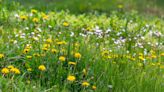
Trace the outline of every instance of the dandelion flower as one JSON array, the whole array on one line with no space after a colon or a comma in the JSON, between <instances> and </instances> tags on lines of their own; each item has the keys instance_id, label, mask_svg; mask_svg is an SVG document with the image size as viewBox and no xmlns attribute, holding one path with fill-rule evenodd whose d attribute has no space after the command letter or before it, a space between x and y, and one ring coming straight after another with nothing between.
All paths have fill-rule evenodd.
<instances>
[{"instance_id":1,"label":"dandelion flower","mask_svg":"<svg viewBox=\"0 0 164 92\"><path fill-rule=\"evenodd\" d=\"M69 65L76 65L76 62L70 62L72 61L68 62Z\"/></svg>"},{"instance_id":2,"label":"dandelion flower","mask_svg":"<svg viewBox=\"0 0 164 92\"><path fill-rule=\"evenodd\" d=\"M9 73L9 69L8 68L4 68L0 71L4 74L8 74Z\"/></svg>"},{"instance_id":3,"label":"dandelion flower","mask_svg":"<svg viewBox=\"0 0 164 92\"><path fill-rule=\"evenodd\" d=\"M76 58L81 58L81 54L79 53L75 53L74 56Z\"/></svg>"},{"instance_id":4,"label":"dandelion flower","mask_svg":"<svg viewBox=\"0 0 164 92\"><path fill-rule=\"evenodd\" d=\"M0 54L0 59L4 58L4 54Z\"/></svg>"},{"instance_id":5,"label":"dandelion flower","mask_svg":"<svg viewBox=\"0 0 164 92\"><path fill-rule=\"evenodd\" d=\"M60 56L59 59L61 61L65 61L67 59L63 56Z\"/></svg>"},{"instance_id":6,"label":"dandelion flower","mask_svg":"<svg viewBox=\"0 0 164 92\"><path fill-rule=\"evenodd\" d=\"M40 65L38 68L39 70L44 71L46 70L46 67L44 65Z\"/></svg>"},{"instance_id":7,"label":"dandelion flower","mask_svg":"<svg viewBox=\"0 0 164 92\"><path fill-rule=\"evenodd\" d=\"M93 90L96 90L97 87L94 85L92 87Z\"/></svg>"},{"instance_id":8,"label":"dandelion flower","mask_svg":"<svg viewBox=\"0 0 164 92\"><path fill-rule=\"evenodd\" d=\"M82 84L82 86L87 87L90 85L87 81L84 81Z\"/></svg>"},{"instance_id":9,"label":"dandelion flower","mask_svg":"<svg viewBox=\"0 0 164 92\"><path fill-rule=\"evenodd\" d=\"M63 25L63 26L68 27L69 25L69 23L68 22L64 22Z\"/></svg>"},{"instance_id":10,"label":"dandelion flower","mask_svg":"<svg viewBox=\"0 0 164 92\"><path fill-rule=\"evenodd\" d=\"M37 14L37 10L33 9L32 8L31 13L35 14L36 12Z\"/></svg>"},{"instance_id":11,"label":"dandelion flower","mask_svg":"<svg viewBox=\"0 0 164 92\"><path fill-rule=\"evenodd\" d=\"M76 77L71 75L67 77L67 80L72 82L76 80Z\"/></svg>"}]
</instances>

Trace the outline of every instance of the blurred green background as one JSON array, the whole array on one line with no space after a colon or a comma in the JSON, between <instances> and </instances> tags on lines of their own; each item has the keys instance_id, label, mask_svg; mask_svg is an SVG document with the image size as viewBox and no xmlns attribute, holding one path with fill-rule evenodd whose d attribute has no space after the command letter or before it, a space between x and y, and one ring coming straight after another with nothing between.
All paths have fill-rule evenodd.
<instances>
[{"instance_id":1,"label":"blurred green background","mask_svg":"<svg viewBox=\"0 0 164 92\"><path fill-rule=\"evenodd\" d=\"M68 10L72 13L77 13L75 14L81 13L94 12L95 10L99 12L111 13L110 12L112 11L122 7L125 12L135 10L140 12L141 13L145 14L162 15L163 17L164 11L164 0L12 0L17 2L18 2L25 7L35 8L39 10L45 11L52 10L58 10L56 11L64 10Z\"/></svg>"}]
</instances>

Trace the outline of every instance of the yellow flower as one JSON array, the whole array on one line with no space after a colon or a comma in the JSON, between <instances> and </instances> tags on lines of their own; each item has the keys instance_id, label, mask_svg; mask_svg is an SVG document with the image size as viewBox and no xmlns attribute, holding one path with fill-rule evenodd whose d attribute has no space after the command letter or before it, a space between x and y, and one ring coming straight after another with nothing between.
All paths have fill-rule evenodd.
<instances>
[{"instance_id":1,"label":"yellow flower","mask_svg":"<svg viewBox=\"0 0 164 92\"><path fill-rule=\"evenodd\" d=\"M59 41L61 42L57 42L57 45L63 45L68 44L64 41Z\"/></svg>"},{"instance_id":2,"label":"yellow flower","mask_svg":"<svg viewBox=\"0 0 164 92\"><path fill-rule=\"evenodd\" d=\"M81 58L81 54L79 53L75 53L74 56L76 58Z\"/></svg>"},{"instance_id":3,"label":"yellow flower","mask_svg":"<svg viewBox=\"0 0 164 92\"><path fill-rule=\"evenodd\" d=\"M97 87L93 85L92 88L94 90L96 90Z\"/></svg>"},{"instance_id":4,"label":"yellow flower","mask_svg":"<svg viewBox=\"0 0 164 92\"><path fill-rule=\"evenodd\" d=\"M139 60L140 59L144 61L146 59L142 56L139 56Z\"/></svg>"},{"instance_id":5,"label":"yellow flower","mask_svg":"<svg viewBox=\"0 0 164 92\"><path fill-rule=\"evenodd\" d=\"M43 47L45 48L49 48L50 46L50 44L44 44Z\"/></svg>"},{"instance_id":6,"label":"yellow flower","mask_svg":"<svg viewBox=\"0 0 164 92\"><path fill-rule=\"evenodd\" d=\"M9 73L9 69L8 68L4 68L0 71L4 74L8 74Z\"/></svg>"},{"instance_id":7,"label":"yellow flower","mask_svg":"<svg viewBox=\"0 0 164 92\"><path fill-rule=\"evenodd\" d=\"M38 68L39 70L44 71L46 70L46 67L44 65L40 65Z\"/></svg>"},{"instance_id":8,"label":"yellow flower","mask_svg":"<svg viewBox=\"0 0 164 92\"><path fill-rule=\"evenodd\" d=\"M15 67L13 65L9 65L7 68L11 69Z\"/></svg>"},{"instance_id":9,"label":"yellow flower","mask_svg":"<svg viewBox=\"0 0 164 92\"><path fill-rule=\"evenodd\" d=\"M72 82L76 80L76 77L71 75L67 77L67 80Z\"/></svg>"},{"instance_id":10,"label":"yellow flower","mask_svg":"<svg viewBox=\"0 0 164 92\"><path fill-rule=\"evenodd\" d=\"M33 56L38 57L41 55L38 53L34 53Z\"/></svg>"},{"instance_id":11,"label":"yellow flower","mask_svg":"<svg viewBox=\"0 0 164 92\"><path fill-rule=\"evenodd\" d=\"M35 14L33 13L37 13L37 10L33 9L32 8L31 13Z\"/></svg>"},{"instance_id":12,"label":"yellow flower","mask_svg":"<svg viewBox=\"0 0 164 92\"><path fill-rule=\"evenodd\" d=\"M76 62L70 62L72 61L68 62L69 65L76 65Z\"/></svg>"},{"instance_id":13,"label":"yellow flower","mask_svg":"<svg viewBox=\"0 0 164 92\"><path fill-rule=\"evenodd\" d=\"M0 54L0 59L4 58L4 54Z\"/></svg>"},{"instance_id":14,"label":"yellow flower","mask_svg":"<svg viewBox=\"0 0 164 92\"><path fill-rule=\"evenodd\" d=\"M23 52L25 54L29 52L31 50L29 49L24 49Z\"/></svg>"},{"instance_id":15,"label":"yellow flower","mask_svg":"<svg viewBox=\"0 0 164 92\"><path fill-rule=\"evenodd\" d=\"M49 48L44 48L46 47L42 48L43 51L47 51L48 49Z\"/></svg>"},{"instance_id":16,"label":"yellow flower","mask_svg":"<svg viewBox=\"0 0 164 92\"><path fill-rule=\"evenodd\" d=\"M48 17L47 15L43 15L42 17L45 21L46 19L47 21Z\"/></svg>"},{"instance_id":17,"label":"yellow flower","mask_svg":"<svg viewBox=\"0 0 164 92\"><path fill-rule=\"evenodd\" d=\"M20 16L20 19L25 20L27 20L28 17L23 15L24 16Z\"/></svg>"},{"instance_id":18,"label":"yellow flower","mask_svg":"<svg viewBox=\"0 0 164 92\"><path fill-rule=\"evenodd\" d=\"M161 56L164 56L164 53L161 53Z\"/></svg>"},{"instance_id":19,"label":"yellow flower","mask_svg":"<svg viewBox=\"0 0 164 92\"><path fill-rule=\"evenodd\" d=\"M27 59L32 59L32 56L26 56Z\"/></svg>"},{"instance_id":20,"label":"yellow flower","mask_svg":"<svg viewBox=\"0 0 164 92\"><path fill-rule=\"evenodd\" d=\"M60 56L59 59L61 61L65 61L67 59L63 56Z\"/></svg>"},{"instance_id":21,"label":"yellow flower","mask_svg":"<svg viewBox=\"0 0 164 92\"><path fill-rule=\"evenodd\" d=\"M57 53L57 50L56 49L52 49L51 52L53 53Z\"/></svg>"},{"instance_id":22,"label":"yellow flower","mask_svg":"<svg viewBox=\"0 0 164 92\"><path fill-rule=\"evenodd\" d=\"M160 65L160 68L163 69L164 69L164 65Z\"/></svg>"},{"instance_id":23,"label":"yellow flower","mask_svg":"<svg viewBox=\"0 0 164 92\"><path fill-rule=\"evenodd\" d=\"M10 71L16 74L20 74L20 70L16 68L11 68Z\"/></svg>"},{"instance_id":24,"label":"yellow flower","mask_svg":"<svg viewBox=\"0 0 164 92\"><path fill-rule=\"evenodd\" d=\"M52 43L52 38L51 40L50 38L46 40L46 42L51 43Z\"/></svg>"},{"instance_id":25,"label":"yellow flower","mask_svg":"<svg viewBox=\"0 0 164 92\"><path fill-rule=\"evenodd\" d=\"M90 85L87 81L84 81L82 84L82 86L87 87Z\"/></svg>"},{"instance_id":26,"label":"yellow flower","mask_svg":"<svg viewBox=\"0 0 164 92\"><path fill-rule=\"evenodd\" d=\"M32 21L37 23L38 21L39 23L39 19L37 18L33 18Z\"/></svg>"},{"instance_id":27,"label":"yellow flower","mask_svg":"<svg viewBox=\"0 0 164 92\"><path fill-rule=\"evenodd\" d=\"M69 25L69 23L68 22L64 22L63 25L63 26L68 27Z\"/></svg>"}]
</instances>

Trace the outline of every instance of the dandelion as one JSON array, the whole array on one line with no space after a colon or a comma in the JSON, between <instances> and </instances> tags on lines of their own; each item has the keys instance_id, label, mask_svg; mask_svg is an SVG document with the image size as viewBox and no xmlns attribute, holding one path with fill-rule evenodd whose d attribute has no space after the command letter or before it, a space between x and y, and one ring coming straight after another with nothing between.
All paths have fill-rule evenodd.
<instances>
[{"instance_id":1,"label":"dandelion","mask_svg":"<svg viewBox=\"0 0 164 92\"><path fill-rule=\"evenodd\" d=\"M50 38L45 41L48 43L52 43L52 38L51 40Z\"/></svg>"},{"instance_id":2,"label":"dandelion","mask_svg":"<svg viewBox=\"0 0 164 92\"><path fill-rule=\"evenodd\" d=\"M0 71L4 74L8 74L9 73L9 69L8 68L4 68Z\"/></svg>"},{"instance_id":3,"label":"dandelion","mask_svg":"<svg viewBox=\"0 0 164 92\"><path fill-rule=\"evenodd\" d=\"M39 20L38 18L33 18L32 21L36 23L40 21Z\"/></svg>"},{"instance_id":4,"label":"dandelion","mask_svg":"<svg viewBox=\"0 0 164 92\"><path fill-rule=\"evenodd\" d=\"M37 14L37 10L33 9L32 8L31 13L35 14L36 12Z\"/></svg>"},{"instance_id":5,"label":"dandelion","mask_svg":"<svg viewBox=\"0 0 164 92\"><path fill-rule=\"evenodd\" d=\"M51 49L52 54L53 53L57 53L57 50L55 49Z\"/></svg>"},{"instance_id":6,"label":"dandelion","mask_svg":"<svg viewBox=\"0 0 164 92\"><path fill-rule=\"evenodd\" d=\"M6 68L11 69L15 67L12 65L10 65Z\"/></svg>"},{"instance_id":7,"label":"dandelion","mask_svg":"<svg viewBox=\"0 0 164 92\"><path fill-rule=\"evenodd\" d=\"M29 49L24 49L23 52L23 54L25 54L29 52L31 50Z\"/></svg>"},{"instance_id":8,"label":"dandelion","mask_svg":"<svg viewBox=\"0 0 164 92\"><path fill-rule=\"evenodd\" d=\"M20 74L20 70L17 68L11 68L10 71L16 74Z\"/></svg>"},{"instance_id":9,"label":"dandelion","mask_svg":"<svg viewBox=\"0 0 164 92\"><path fill-rule=\"evenodd\" d=\"M79 53L75 53L74 56L76 58L81 58L81 54Z\"/></svg>"},{"instance_id":10,"label":"dandelion","mask_svg":"<svg viewBox=\"0 0 164 92\"><path fill-rule=\"evenodd\" d=\"M63 26L68 27L69 25L69 23L68 22L64 22L63 25Z\"/></svg>"},{"instance_id":11,"label":"dandelion","mask_svg":"<svg viewBox=\"0 0 164 92\"><path fill-rule=\"evenodd\" d=\"M44 48L46 47L42 48L43 51L47 51L48 49L49 48Z\"/></svg>"},{"instance_id":12,"label":"dandelion","mask_svg":"<svg viewBox=\"0 0 164 92\"><path fill-rule=\"evenodd\" d=\"M63 56L60 56L59 59L61 61L65 61L67 59Z\"/></svg>"},{"instance_id":13,"label":"dandelion","mask_svg":"<svg viewBox=\"0 0 164 92\"><path fill-rule=\"evenodd\" d=\"M82 86L87 87L90 85L87 81L84 81L82 84Z\"/></svg>"},{"instance_id":14,"label":"dandelion","mask_svg":"<svg viewBox=\"0 0 164 92\"><path fill-rule=\"evenodd\" d=\"M46 15L44 15L42 16L43 20L47 20L48 18L48 16Z\"/></svg>"},{"instance_id":15,"label":"dandelion","mask_svg":"<svg viewBox=\"0 0 164 92\"><path fill-rule=\"evenodd\" d=\"M76 62L70 62L72 61L68 62L69 65L76 65Z\"/></svg>"},{"instance_id":16,"label":"dandelion","mask_svg":"<svg viewBox=\"0 0 164 92\"><path fill-rule=\"evenodd\" d=\"M23 15L24 16L20 16L20 19L25 20L27 20L28 17Z\"/></svg>"},{"instance_id":17,"label":"dandelion","mask_svg":"<svg viewBox=\"0 0 164 92\"><path fill-rule=\"evenodd\" d=\"M0 54L0 59L4 58L4 54Z\"/></svg>"},{"instance_id":18,"label":"dandelion","mask_svg":"<svg viewBox=\"0 0 164 92\"><path fill-rule=\"evenodd\" d=\"M94 85L92 87L93 90L96 90L97 87Z\"/></svg>"},{"instance_id":19,"label":"dandelion","mask_svg":"<svg viewBox=\"0 0 164 92\"><path fill-rule=\"evenodd\" d=\"M46 67L44 65L40 65L38 68L39 70L44 71L46 70Z\"/></svg>"},{"instance_id":20,"label":"dandelion","mask_svg":"<svg viewBox=\"0 0 164 92\"><path fill-rule=\"evenodd\" d=\"M67 80L72 82L76 80L76 77L72 75L69 75L67 78Z\"/></svg>"},{"instance_id":21,"label":"dandelion","mask_svg":"<svg viewBox=\"0 0 164 92\"><path fill-rule=\"evenodd\" d=\"M164 56L164 53L161 53L161 56Z\"/></svg>"}]
</instances>

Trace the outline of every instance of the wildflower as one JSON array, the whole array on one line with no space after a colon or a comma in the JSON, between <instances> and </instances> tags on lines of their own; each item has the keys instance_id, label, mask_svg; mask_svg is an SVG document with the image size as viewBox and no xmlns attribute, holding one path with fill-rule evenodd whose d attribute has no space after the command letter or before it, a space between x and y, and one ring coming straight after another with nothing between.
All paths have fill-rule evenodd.
<instances>
[{"instance_id":1,"label":"wildflower","mask_svg":"<svg viewBox=\"0 0 164 92\"><path fill-rule=\"evenodd\" d=\"M79 53L75 53L74 56L76 58L81 58L81 54Z\"/></svg>"},{"instance_id":2,"label":"wildflower","mask_svg":"<svg viewBox=\"0 0 164 92\"><path fill-rule=\"evenodd\" d=\"M45 48L49 48L50 46L50 44L44 44L43 47Z\"/></svg>"},{"instance_id":3,"label":"wildflower","mask_svg":"<svg viewBox=\"0 0 164 92\"><path fill-rule=\"evenodd\" d=\"M34 53L33 56L38 57L41 55L38 53Z\"/></svg>"},{"instance_id":4,"label":"wildflower","mask_svg":"<svg viewBox=\"0 0 164 92\"><path fill-rule=\"evenodd\" d=\"M67 80L72 82L76 80L76 77L71 75L67 77Z\"/></svg>"},{"instance_id":5,"label":"wildflower","mask_svg":"<svg viewBox=\"0 0 164 92\"><path fill-rule=\"evenodd\" d=\"M93 90L96 90L97 87L94 85L92 87Z\"/></svg>"},{"instance_id":6,"label":"wildflower","mask_svg":"<svg viewBox=\"0 0 164 92\"><path fill-rule=\"evenodd\" d=\"M164 53L161 53L161 56L164 56Z\"/></svg>"},{"instance_id":7,"label":"wildflower","mask_svg":"<svg viewBox=\"0 0 164 92\"><path fill-rule=\"evenodd\" d=\"M48 17L47 15L43 15L42 17L45 21L46 19L47 21Z\"/></svg>"},{"instance_id":8,"label":"wildflower","mask_svg":"<svg viewBox=\"0 0 164 92\"><path fill-rule=\"evenodd\" d=\"M46 67L44 65L40 65L38 68L39 70L44 71L46 70Z\"/></svg>"},{"instance_id":9,"label":"wildflower","mask_svg":"<svg viewBox=\"0 0 164 92\"><path fill-rule=\"evenodd\" d=\"M26 56L27 59L32 59L32 56Z\"/></svg>"},{"instance_id":10,"label":"wildflower","mask_svg":"<svg viewBox=\"0 0 164 92\"><path fill-rule=\"evenodd\" d=\"M29 49L24 49L23 52L25 54L29 52L31 50Z\"/></svg>"},{"instance_id":11,"label":"wildflower","mask_svg":"<svg viewBox=\"0 0 164 92\"><path fill-rule=\"evenodd\" d=\"M164 65L160 65L160 68L163 69L164 69Z\"/></svg>"},{"instance_id":12,"label":"wildflower","mask_svg":"<svg viewBox=\"0 0 164 92\"><path fill-rule=\"evenodd\" d=\"M61 61L65 61L67 59L63 56L60 56L59 59Z\"/></svg>"},{"instance_id":13,"label":"wildflower","mask_svg":"<svg viewBox=\"0 0 164 92\"><path fill-rule=\"evenodd\" d=\"M67 43L64 41L59 41L61 42L57 42L57 45L65 45Z\"/></svg>"},{"instance_id":14,"label":"wildflower","mask_svg":"<svg viewBox=\"0 0 164 92\"><path fill-rule=\"evenodd\" d=\"M50 38L46 40L46 42L51 43L52 43L52 38L51 40Z\"/></svg>"},{"instance_id":15,"label":"wildflower","mask_svg":"<svg viewBox=\"0 0 164 92\"><path fill-rule=\"evenodd\" d=\"M82 84L82 86L87 87L90 85L87 81L84 81Z\"/></svg>"},{"instance_id":16,"label":"wildflower","mask_svg":"<svg viewBox=\"0 0 164 92\"><path fill-rule=\"evenodd\" d=\"M8 68L4 68L0 71L4 74L8 74L9 73L9 69Z\"/></svg>"},{"instance_id":17,"label":"wildflower","mask_svg":"<svg viewBox=\"0 0 164 92\"><path fill-rule=\"evenodd\" d=\"M69 65L76 65L76 62L70 62L72 61L68 62Z\"/></svg>"},{"instance_id":18,"label":"wildflower","mask_svg":"<svg viewBox=\"0 0 164 92\"><path fill-rule=\"evenodd\" d=\"M32 21L37 23L38 21L39 23L39 19L37 18L33 18Z\"/></svg>"},{"instance_id":19,"label":"wildflower","mask_svg":"<svg viewBox=\"0 0 164 92\"><path fill-rule=\"evenodd\" d=\"M139 60L140 59L144 61L146 59L142 56L139 56Z\"/></svg>"},{"instance_id":20,"label":"wildflower","mask_svg":"<svg viewBox=\"0 0 164 92\"><path fill-rule=\"evenodd\" d=\"M69 23L68 22L64 22L63 25L63 26L68 27L69 25Z\"/></svg>"},{"instance_id":21,"label":"wildflower","mask_svg":"<svg viewBox=\"0 0 164 92\"><path fill-rule=\"evenodd\" d=\"M32 8L31 13L35 14L36 12L37 14L37 10L33 9Z\"/></svg>"},{"instance_id":22,"label":"wildflower","mask_svg":"<svg viewBox=\"0 0 164 92\"><path fill-rule=\"evenodd\" d=\"M51 52L53 53L57 53L57 50L56 49L52 49Z\"/></svg>"},{"instance_id":23,"label":"wildflower","mask_svg":"<svg viewBox=\"0 0 164 92\"><path fill-rule=\"evenodd\" d=\"M12 65L10 65L6 68L11 69L15 67Z\"/></svg>"},{"instance_id":24,"label":"wildflower","mask_svg":"<svg viewBox=\"0 0 164 92\"><path fill-rule=\"evenodd\" d=\"M0 59L4 58L4 54L0 54Z\"/></svg>"},{"instance_id":25,"label":"wildflower","mask_svg":"<svg viewBox=\"0 0 164 92\"><path fill-rule=\"evenodd\" d=\"M20 74L20 70L16 68L11 68L10 71L16 74Z\"/></svg>"},{"instance_id":26,"label":"wildflower","mask_svg":"<svg viewBox=\"0 0 164 92\"><path fill-rule=\"evenodd\" d=\"M25 20L27 20L28 17L23 15L24 16L20 16L20 19Z\"/></svg>"},{"instance_id":27,"label":"wildflower","mask_svg":"<svg viewBox=\"0 0 164 92\"><path fill-rule=\"evenodd\" d=\"M46 47L42 48L43 51L47 51L48 49L49 48L44 48Z\"/></svg>"}]
</instances>

